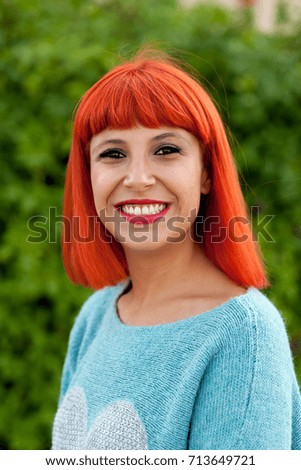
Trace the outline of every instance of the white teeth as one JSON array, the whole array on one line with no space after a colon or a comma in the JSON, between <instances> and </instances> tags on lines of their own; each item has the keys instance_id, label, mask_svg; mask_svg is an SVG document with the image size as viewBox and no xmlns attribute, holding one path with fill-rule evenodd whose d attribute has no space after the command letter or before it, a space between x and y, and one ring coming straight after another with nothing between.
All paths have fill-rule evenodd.
<instances>
[{"instance_id":1,"label":"white teeth","mask_svg":"<svg viewBox=\"0 0 301 470\"><path fill-rule=\"evenodd\" d=\"M138 215L145 214L143 215L155 214L160 213L166 206L166 204L158 204L154 205L138 205L140 206L134 205L127 205L121 206L122 211L128 214L133 214Z\"/></svg>"}]
</instances>

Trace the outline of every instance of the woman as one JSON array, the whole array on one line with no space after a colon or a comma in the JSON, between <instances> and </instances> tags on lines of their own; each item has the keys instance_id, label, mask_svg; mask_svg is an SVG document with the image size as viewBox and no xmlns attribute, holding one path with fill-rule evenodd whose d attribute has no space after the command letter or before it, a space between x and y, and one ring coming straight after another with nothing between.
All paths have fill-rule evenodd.
<instances>
[{"instance_id":1,"label":"woman","mask_svg":"<svg viewBox=\"0 0 301 470\"><path fill-rule=\"evenodd\" d=\"M286 330L280 313L260 290L269 285L258 244L254 240L235 165L218 112L203 87L167 56L139 52L135 58L112 69L85 94L76 111L71 152L67 171L64 204L65 228L63 239L63 254L66 271L73 282L93 288L97 291L88 298L77 317L71 333L62 378L59 406L53 425L53 449L301 449L301 401Z\"/></svg>"}]
</instances>

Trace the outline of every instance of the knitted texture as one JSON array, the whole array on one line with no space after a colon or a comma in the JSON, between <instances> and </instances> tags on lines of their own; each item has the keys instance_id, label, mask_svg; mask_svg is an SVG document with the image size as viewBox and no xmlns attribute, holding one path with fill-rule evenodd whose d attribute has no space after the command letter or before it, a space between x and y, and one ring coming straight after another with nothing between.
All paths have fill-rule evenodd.
<instances>
[{"instance_id":1,"label":"knitted texture","mask_svg":"<svg viewBox=\"0 0 301 470\"><path fill-rule=\"evenodd\" d=\"M123 282L97 291L88 298L77 317L71 332L62 377L59 405L53 424L52 449L173 449L241 450L246 449L301 449L301 398L286 330L281 314L265 295L254 287L209 311L170 323L147 326L132 326L122 323L118 315L116 305L118 297L126 290L127 282Z\"/></svg>"}]
</instances>

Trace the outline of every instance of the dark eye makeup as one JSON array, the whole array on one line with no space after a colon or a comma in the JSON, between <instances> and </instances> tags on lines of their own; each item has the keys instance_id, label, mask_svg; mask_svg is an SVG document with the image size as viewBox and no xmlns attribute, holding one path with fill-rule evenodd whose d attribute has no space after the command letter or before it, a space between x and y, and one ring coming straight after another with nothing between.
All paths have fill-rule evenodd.
<instances>
[{"instance_id":1,"label":"dark eye makeup","mask_svg":"<svg viewBox=\"0 0 301 470\"><path fill-rule=\"evenodd\" d=\"M167 155L176 153L180 153L180 148L176 146L172 145L163 145L165 146L160 146L160 148L154 153L157 155Z\"/></svg>"},{"instance_id":2,"label":"dark eye makeup","mask_svg":"<svg viewBox=\"0 0 301 470\"><path fill-rule=\"evenodd\" d=\"M118 160L125 158L126 156L123 152L118 149L109 149L105 151L98 155L98 159L100 160L108 158ZM172 145L161 145L154 153L154 155L162 156L167 155L171 155L176 153L180 153L180 148L176 146Z\"/></svg>"},{"instance_id":3,"label":"dark eye makeup","mask_svg":"<svg viewBox=\"0 0 301 470\"><path fill-rule=\"evenodd\" d=\"M125 157L125 154L119 150L117 149L109 149L98 155L98 159L108 158L117 159L121 159Z\"/></svg>"}]
</instances>

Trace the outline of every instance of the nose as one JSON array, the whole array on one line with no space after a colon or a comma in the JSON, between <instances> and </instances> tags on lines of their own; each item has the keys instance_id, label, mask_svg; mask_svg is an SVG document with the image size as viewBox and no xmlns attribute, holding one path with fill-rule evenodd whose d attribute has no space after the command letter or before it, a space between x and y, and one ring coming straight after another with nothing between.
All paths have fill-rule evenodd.
<instances>
[{"instance_id":1,"label":"nose","mask_svg":"<svg viewBox=\"0 0 301 470\"><path fill-rule=\"evenodd\" d=\"M133 158L129 164L127 168L127 172L123 182L124 186L128 188L134 189L138 191L144 190L144 189L154 185L156 181L155 177L152 172L148 164L143 158L138 156L138 158Z\"/></svg>"}]
</instances>

